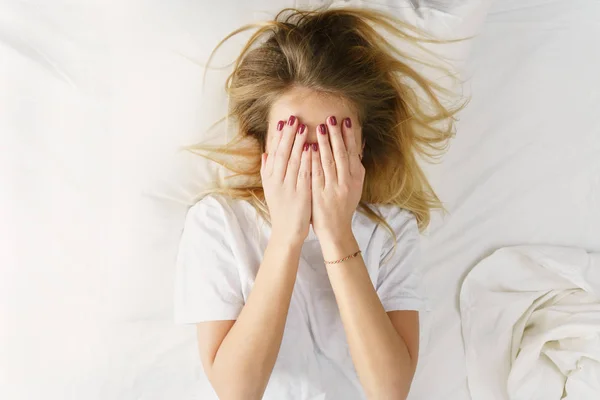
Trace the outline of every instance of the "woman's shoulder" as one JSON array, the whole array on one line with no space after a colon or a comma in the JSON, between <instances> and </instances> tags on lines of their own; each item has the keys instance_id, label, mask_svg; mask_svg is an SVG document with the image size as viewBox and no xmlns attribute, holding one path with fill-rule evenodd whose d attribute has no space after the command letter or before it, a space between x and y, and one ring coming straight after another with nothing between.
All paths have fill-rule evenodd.
<instances>
[{"instance_id":1,"label":"woman's shoulder","mask_svg":"<svg viewBox=\"0 0 600 400\"><path fill-rule=\"evenodd\" d=\"M204 225L208 223L215 225L223 225L241 224L247 219L248 211L251 206L247 201L233 198L226 195L216 193L212 193L203 197L189 208L186 220L196 221Z\"/></svg>"},{"instance_id":2,"label":"woman's shoulder","mask_svg":"<svg viewBox=\"0 0 600 400\"><path fill-rule=\"evenodd\" d=\"M215 217L219 215L223 217L227 215L229 208L227 200L224 196L212 194L204 196L188 209L186 220L188 221L193 220L204 220L208 217Z\"/></svg>"},{"instance_id":3,"label":"woman's shoulder","mask_svg":"<svg viewBox=\"0 0 600 400\"><path fill-rule=\"evenodd\" d=\"M388 204L370 204L369 206L376 212L389 224L393 231L397 234L404 232L410 232L418 234L419 231L416 217L412 212L396 205Z\"/></svg>"},{"instance_id":4,"label":"woman's shoulder","mask_svg":"<svg viewBox=\"0 0 600 400\"><path fill-rule=\"evenodd\" d=\"M186 230L191 236L202 237L206 242L218 241L223 243L227 242L229 246L237 247L250 241L260 240L262 230L258 224L256 213L248 201L234 198L220 194L209 194L202 198L189 209L185 222L184 234Z\"/></svg>"},{"instance_id":5,"label":"woman's shoulder","mask_svg":"<svg viewBox=\"0 0 600 400\"><path fill-rule=\"evenodd\" d=\"M234 212L238 209L243 209L250 205L246 201L232 198L232 197L222 194L216 193L211 193L203 197L190 207L190 213L196 213L208 209L225 213L229 213Z\"/></svg>"},{"instance_id":6,"label":"woman's shoulder","mask_svg":"<svg viewBox=\"0 0 600 400\"><path fill-rule=\"evenodd\" d=\"M383 224L373 221L376 225L374 235L378 240L384 253L393 250L396 256L401 257L411 251L420 243L421 237L416 217L412 212L396 205L389 205L370 205L373 210L386 222L390 229ZM395 247L401 242L401 250L397 252ZM382 260L388 260L387 255Z\"/></svg>"},{"instance_id":7,"label":"woman's shoulder","mask_svg":"<svg viewBox=\"0 0 600 400\"><path fill-rule=\"evenodd\" d=\"M223 196L215 195L211 194L203 197L191 206L188 210L185 219L184 231L199 231L197 232L222 228L226 223L227 217L229 213L229 207L226 200Z\"/></svg>"},{"instance_id":8,"label":"woman's shoulder","mask_svg":"<svg viewBox=\"0 0 600 400\"><path fill-rule=\"evenodd\" d=\"M375 211L384 219L389 223L396 221L409 221L414 220L416 223L416 218L414 214L410 211L403 208L397 205L389 204L368 204Z\"/></svg>"}]
</instances>

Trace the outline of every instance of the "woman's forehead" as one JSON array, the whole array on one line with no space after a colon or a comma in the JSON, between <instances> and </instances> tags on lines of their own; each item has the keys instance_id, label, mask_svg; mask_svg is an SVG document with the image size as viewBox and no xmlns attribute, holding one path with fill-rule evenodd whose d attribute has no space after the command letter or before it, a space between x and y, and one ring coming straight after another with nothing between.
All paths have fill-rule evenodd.
<instances>
[{"instance_id":1,"label":"woman's forehead","mask_svg":"<svg viewBox=\"0 0 600 400\"><path fill-rule=\"evenodd\" d=\"M294 87L278 98L273 104L271 108L269 118L271 123L281 120L285 120L291 115L298 117L302 123L306 124L309 128L314 127L325 122L326 118L333 115L340 121L344 118L350 118L357 123L357 115L350 102L339 97L300 87Z\"/></svg>"}]
</instances>

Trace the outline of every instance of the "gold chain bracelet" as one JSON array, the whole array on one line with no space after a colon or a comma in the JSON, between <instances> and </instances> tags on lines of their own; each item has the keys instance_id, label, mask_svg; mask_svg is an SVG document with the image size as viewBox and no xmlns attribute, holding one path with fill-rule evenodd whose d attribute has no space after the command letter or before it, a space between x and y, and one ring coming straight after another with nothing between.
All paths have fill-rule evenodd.
<instances>
[{"instance_id":1,"label":"gold chain bracelet","mask_svg":"<svg viewBox=\"0 0 600 400\"><path fill-rule=\"evenodd\" d=\"M361 250L359 250L351 255L350 255L338 260L332 261L325 261L325 264L336 264L341 263L345 261L356 257L361 254Z\"/></svg>"}]
</instances>

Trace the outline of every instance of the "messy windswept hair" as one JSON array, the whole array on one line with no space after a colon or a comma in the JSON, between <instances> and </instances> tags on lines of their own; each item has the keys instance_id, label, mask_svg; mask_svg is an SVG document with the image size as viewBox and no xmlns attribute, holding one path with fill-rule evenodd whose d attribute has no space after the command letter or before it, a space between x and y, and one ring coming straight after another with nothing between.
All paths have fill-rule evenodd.
<instances>
[{"instance_id":1,"label":"messy windswept hair","mask_svg":"<svg viewBox=\"0 0 600 400\"><path fill-rule=\"evenodd\" d=\"M237 128L236 136L224 145L201 144L188 147L191 151L218 163L232 173L231 177L246 178L233 184L226 179L201 194L218 193L249 201L263 217L269 220L260 174L261 155L266 149L269 110L274 101L293 87L302 87L346 100L357 112L365 146L362 160L366 173L359 210L391 231L388 224L368 204L396 205L413 213L421 230L430 222L430 210L443 207L419 165L418 158L433 158L445 149L454 132L455 115L464 106L464 102L453 106L446 106L441 98L449 93L445 88L417 71L418 66L432 67L431 62L421 61L384 37L382 31L396 41L428 52L423 44L449 42L435 39L409 24L384 13L366 9L339 8L326 10L308 11L284 9L273 20L244 26L228 35L212 52L209 63L215 52L225 41L242 32L256 29L239 55L226 82L226 89L229 100L229 118Z\"/></svg>"}]
</instances>

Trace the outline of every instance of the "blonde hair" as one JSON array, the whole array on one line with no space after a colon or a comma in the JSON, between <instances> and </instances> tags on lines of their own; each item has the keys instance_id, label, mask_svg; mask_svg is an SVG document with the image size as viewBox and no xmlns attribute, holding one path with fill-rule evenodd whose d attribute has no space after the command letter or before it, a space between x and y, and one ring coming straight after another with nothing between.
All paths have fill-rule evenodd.
<instances>
[{"instance_id":1,"label":"blonde hair","mask_svg":"<svg viewBox=\"0 0 600 400\"><path fill-rule=\"evenodd\" d=\"M237 135L225 145L212 146L205 144L189 146L188 150L218 163L233 174L228 178L245 178L232 184L227 178L201 194L218 193L250 202L265 219L269 220L260 177L260 158L266 147L269 111L274 101L292 87L299 86L348 100L357 112L365 144L363 158L366 174L359 210L378 223L382 224L394 235L389 225L369 204L396 205L413 213L421 230L430 222L430 210L443 207L418 163L418 157L433 158L445 149L454 132L455 115L465 104L449 108L443 104L439 96L450 93L440 85L424 77L408 64L415 63L443 70L439 67L405 54L381 35L375 28L379 27L394 37L428 53L421 43L447 43L428 36L410 24L374 10L345 8L314 11L284 9L271 21L247 25L233 32L222 40L213 51L207 63L223 43L237 34L252 29L257 29L243 48L225 85L230 104L228 118L237 124Z\"/></svg>"}]
</instances>

